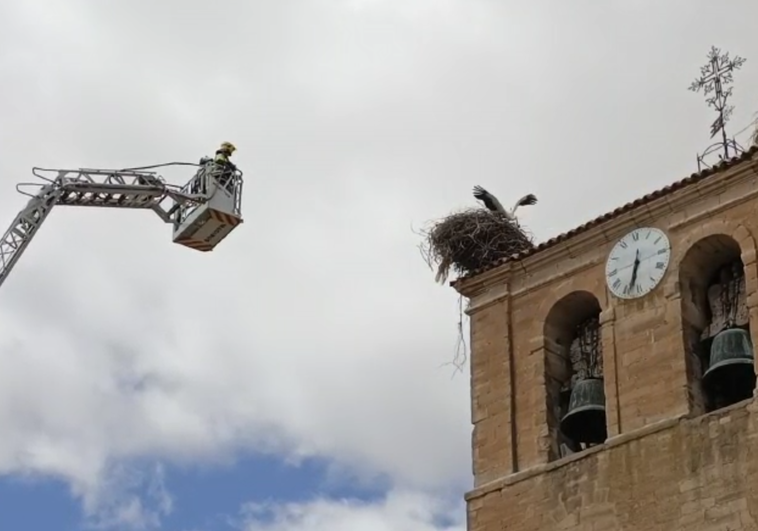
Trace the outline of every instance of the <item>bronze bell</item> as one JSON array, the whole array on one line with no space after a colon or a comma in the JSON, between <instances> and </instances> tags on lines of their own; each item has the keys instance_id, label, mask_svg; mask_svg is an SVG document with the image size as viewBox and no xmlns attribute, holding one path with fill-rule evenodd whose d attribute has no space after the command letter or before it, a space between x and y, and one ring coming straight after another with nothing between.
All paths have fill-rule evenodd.
<instances>
[{"instance_id":1,"label":"bronze bell","mask_svg":"<svg viewBox=\"0 0 758 531\"><path fill-rule=\"evenodd\" d=\"M703 384L706 389L724 395L728 395L728 401L732 403L752 397L756 382L753 348L749 333L741 328L732 328L721 332L714 337L710 348L709 367L703 376Z\"/></svg>"},{"instance_id":2,"label":"bronze bell","mask_svg":"<svg viewBox=\"0 0 758 531\"><path fill-rule=\"evenodd\" d=\"M577 443L594 444L603 443L607 437L607 431L605 409L604 383L602 379L588 378L576 382L571 392L567 414L561 419L561 431L568 437Z\"/></svg>"}]
</instances>

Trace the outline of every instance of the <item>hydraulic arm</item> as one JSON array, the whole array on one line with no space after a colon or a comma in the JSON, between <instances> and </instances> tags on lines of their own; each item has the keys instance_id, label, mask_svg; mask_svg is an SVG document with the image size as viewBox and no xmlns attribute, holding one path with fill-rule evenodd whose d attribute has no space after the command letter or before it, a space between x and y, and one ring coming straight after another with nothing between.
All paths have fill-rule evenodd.
<instances>
[{"instance_id":1,"label":"hydraulic arm","mask_svg":"<svg viewBox=\"0 0 758 531\"><path fill-rule=\"evenodd\" d=\"M41 179L43 183L24 183L17 186L19 192L30 197L26 206L17 216L0 241L0 286L4 282L26 248L54 206L59 205L143 209L153 210L164 222L178 225L179 214L182 209L193 208L208 202L215 190L204 187L206 193L188 193L190 188L167 184L161 176L152 171L83 169L77 170L49 170L34 167L33 174ZM202 166L195 179L204 178ZM27 191L27 187L36 187L36 193ZM170 200L168 208L161 206Z\"/></svg>"}]
</instances>

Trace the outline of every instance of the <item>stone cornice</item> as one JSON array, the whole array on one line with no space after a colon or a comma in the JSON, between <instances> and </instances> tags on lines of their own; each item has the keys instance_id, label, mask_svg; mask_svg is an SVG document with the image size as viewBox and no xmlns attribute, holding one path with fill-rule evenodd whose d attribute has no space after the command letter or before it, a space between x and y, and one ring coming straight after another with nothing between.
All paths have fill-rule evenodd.
<instances>
[{"instance_id":1,"label":"stone cornice","mask_svg":"<svg viewBox=\"0 0 758 531\"><path fill-rule=\"evenodd\" d=\"M736 197L728 198L709 208L702 210L684 218L670 225L669 230L676 230L691 224L702 221L754 198L758 195L758 187L751 187L746 192L741 195ZM729 184L731 188L741 184L747 184L747 181L752 181L748 184L755 186L758 182L758 160L747 167L750 171L741 172L735 175ZM719 192L719 188L701 188L699 199L710 197ZM724 194L728 195L728 191Z\"/></svg>"},{"instance_id":2,"label":"stone cornice","mask_svg":"<svg viewBox=\"0 0 758 531\"><path fill-rule=\"evenodd\" d=\"M484 496L490 493L570 465L578 461L589 459L607 450L629 444L635 441L639 441L657 433L677 427L683 424L695 425L700 424L705 428L710 422L723 422L733 411L746 410L754 415L758 410L758 401L753 397L698 417L692 417L688 414L681 414L675 417L659 421L642 427L638 429L611 437L604 443L565 457L549 463L541 464L519 472L513 473L479 486L466 493L464 497L467 502Z\"/></svg>"},{"instance_id":3,"label":"stone cornice","mask_svg":"<svg viewBox=\"0 0 758 531\"><path fill-rule=\"evenodd\" d=\"M511 272L512 264L509 262L471 278L458 280L450 284L462 295L470 299L472 299L488 291L490 287L498 283L507 280Z\"/></svg>"}]
</instances>

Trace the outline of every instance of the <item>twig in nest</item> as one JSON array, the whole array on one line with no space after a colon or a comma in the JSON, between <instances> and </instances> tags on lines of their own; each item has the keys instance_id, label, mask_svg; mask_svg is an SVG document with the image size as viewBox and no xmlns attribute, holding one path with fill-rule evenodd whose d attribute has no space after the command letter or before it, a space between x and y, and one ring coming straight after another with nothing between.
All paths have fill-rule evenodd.
<instances>
[{"instance_id":1,"label":"twig in nest","mask_svg":"<svg viewBox=\"0 0 758 531\"><path fill-rule=\"evenodd\" d=\"M504 258L534 247L532 239L522 228L502 215L480 208L463 210L433 223L430 227L422 231L425 240L418 246L422 256L430 267L437 270L435 280L440 283L445 283L451 269L460 275L464 275L481 268L489 266Z\"/></svg>"}]
</instances>

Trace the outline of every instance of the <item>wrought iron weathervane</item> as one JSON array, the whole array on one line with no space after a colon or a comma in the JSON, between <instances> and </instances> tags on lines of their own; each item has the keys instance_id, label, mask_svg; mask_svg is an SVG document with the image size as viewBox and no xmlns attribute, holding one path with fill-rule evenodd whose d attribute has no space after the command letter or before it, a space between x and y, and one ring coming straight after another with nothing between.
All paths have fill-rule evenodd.
<instances>
[{"instance_id":1,"label":"wrought iron weathervane","mask_svg":"<svg viewBox=\"0 0 758 531\"><path fill-rule=\"evenodd\" d=\"M724 160L743 151L734 139L728 138L725 127L735 107L728 105L728 100L732 93L732 87L726 87L733 82L733 72L741 68L747 59L737 56L730 58L728 52L722 53L719 48L712 46L708 55L708 63L701 68L701 76L690 85L689 91L698 92L703 89L707 104L718 112L718 116L711 126L711 139L720 134L721 140L707 148L703 153L698 155L698 167L700 171L705 156L718 151L722 151L720 158Z\"/></svg>"}]
</instances>

